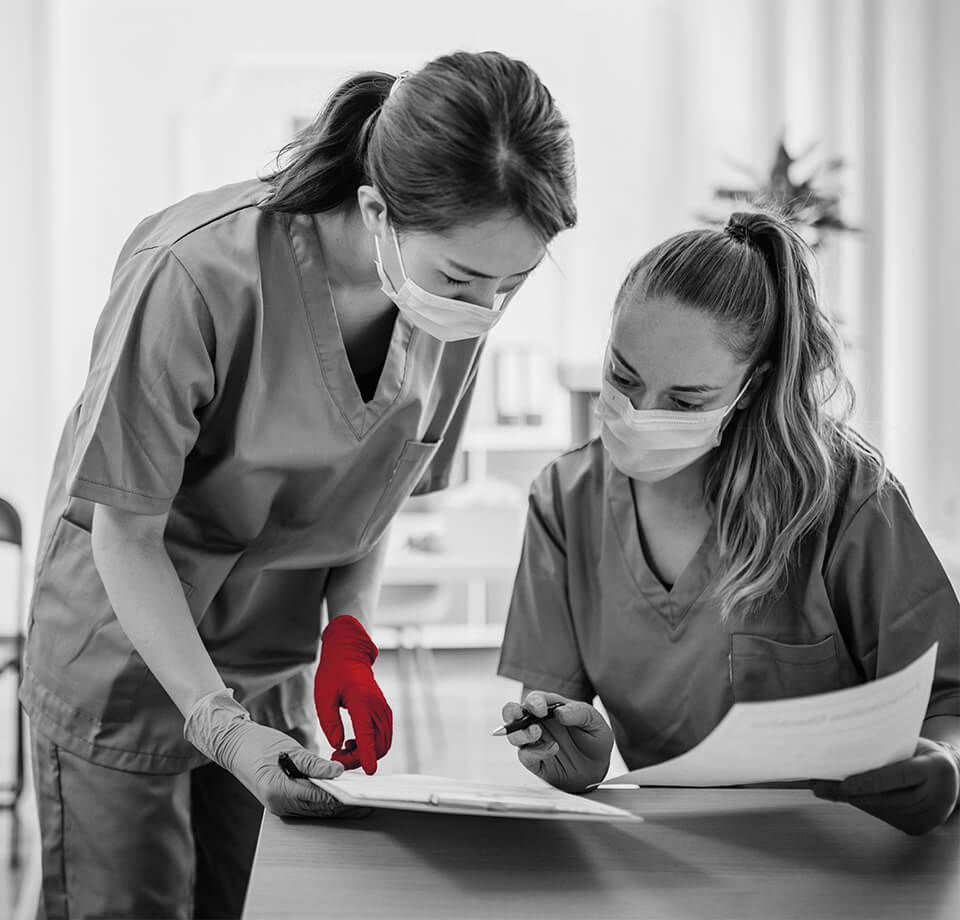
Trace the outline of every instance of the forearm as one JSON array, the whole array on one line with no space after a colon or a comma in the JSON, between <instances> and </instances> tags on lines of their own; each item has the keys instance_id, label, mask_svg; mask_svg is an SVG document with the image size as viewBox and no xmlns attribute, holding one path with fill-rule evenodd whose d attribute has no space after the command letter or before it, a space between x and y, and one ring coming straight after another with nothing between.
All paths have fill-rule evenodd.
<instances>
[{"instance_id":1,"label":"forearm","mask_svg":"<svg viewBox=\"0 0 960 920\"><path fill-rule=\"evenodd\" d=\"M379 599L389 536L389 529L368 554L355 562L332 570L329 576L325 594L325 599L330 620L342 615L352 615L367 629L372 626L375 612Z\"/></svg>"},{"instance_id":2,"label":"forearm","mask_svg":"<svg viewBox=\"0 0 960 920\"><path fill-rule=\"evenodd\" d=\"M181 712L186 716L199 698L225 686L201 640L189 609L181 583L163 544L162 526L132 519L136 517L98 506L95 513L92 540L94 560L117 618L129 640Z\"/></svg>"}]
</instances>

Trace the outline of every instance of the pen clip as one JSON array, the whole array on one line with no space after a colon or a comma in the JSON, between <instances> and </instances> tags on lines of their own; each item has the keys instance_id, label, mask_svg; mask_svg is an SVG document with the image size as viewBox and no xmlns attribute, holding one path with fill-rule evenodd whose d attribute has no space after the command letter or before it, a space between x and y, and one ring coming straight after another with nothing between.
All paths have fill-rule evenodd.
<instances>
[{"instance_id":1,"label":"pen clip","mask_svg":"<svg viewBox=\"0 0 960 920\"><path fill-rule=\"evenodd\" d=\"M287 777L291 779L305 779L310 778L300 770L287 752L281 752L278 757L278 765Z\"/></svg>"}]
</instances>

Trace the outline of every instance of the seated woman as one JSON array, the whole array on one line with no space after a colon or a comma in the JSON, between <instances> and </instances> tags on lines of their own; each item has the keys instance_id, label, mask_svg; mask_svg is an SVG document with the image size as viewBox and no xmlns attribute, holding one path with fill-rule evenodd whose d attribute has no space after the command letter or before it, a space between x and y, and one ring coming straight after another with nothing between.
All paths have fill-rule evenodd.
<instances>
[{"instance_id":1,"label":"seated woman","mask_svg":"<svg viewBox=\"0 0 960 920\"><path fill-rule=\"evenodd\" d=\"M504 720L546 713L546 703L567 700L548 720L509 735L524 766L558 788L577 793L605 777L614 740L631 770L671 758L693 748L711 732L733 703L802 696L865 683L905 667L938 640L936 672L922 735L913 758L836 783L812 783L815 794L855 805L909 833L924 833L956 811L960 781L960 605L898 482L886 470L882 456L847 425L853 397L833 328L818 305L802 239L782 221L768 213L737 213L723 229L685 232L655 247L632 268L617 297L598 407L602 436L557 458L532 485L524 546L509 615L498 673L523 682L523 702L504 705ZM597 695L609 714L613 730L591 703Z\"/></svg>"}]
</instances>

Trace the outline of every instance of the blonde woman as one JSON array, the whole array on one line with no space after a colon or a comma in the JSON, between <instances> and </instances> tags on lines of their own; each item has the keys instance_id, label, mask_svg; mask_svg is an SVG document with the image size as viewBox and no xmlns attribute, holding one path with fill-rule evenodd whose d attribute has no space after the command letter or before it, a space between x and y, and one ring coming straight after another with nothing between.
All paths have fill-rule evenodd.
<instances>
[{"instance_id":1,"label":"blonde woman","mask_svg":"<svg viewBox=\"0 0 960 920\"><path fill-rule=\"evenodd\" d=\"M960 775L960 609L956 595L916 521L902 487L887 473L881 456L845 423L853 400L831 325L818 306L801 239L785 224L768 213L735 214L724 229L682 233L653 248L629 273L617 298L598 408L602 436L550 463L532 486L524 549L511 606L498 673L523 682L523 704L507 703L503 718L545 714L547 703L569 701L544 722L508 736L526 767L557 787L576 792L605 777L614 740L631 770L685 753L710 733L733 703L800 696L861 684L897 670L939 641L936 675L920 742L912 759L835 783L814 784L816 794L854 804L909 833L924 833L956 811ZM598 696L609 713L613 730L590 703Z\"/></svg>"}]
</instances>

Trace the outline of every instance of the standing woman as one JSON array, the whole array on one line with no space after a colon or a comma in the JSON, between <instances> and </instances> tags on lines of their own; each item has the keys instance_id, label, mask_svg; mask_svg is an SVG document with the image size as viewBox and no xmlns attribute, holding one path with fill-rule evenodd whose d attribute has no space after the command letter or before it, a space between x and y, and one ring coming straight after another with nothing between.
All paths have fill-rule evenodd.
<instances>
[{"instance_id":1,"label":"standing woman","mask_svg":"<svg viewBox=\"0 0 960 920\"><path fill-rule=\"evenodd\" d=\"M283 751L309 776L331 777L360 764L369 774L391 745L391 712L371 672L377 650L365 630L376 602L387 526L407 497L446 486L486 336L556 234L575 223L573 159L568 127L546 89L526 64L489 52L444 55L409 77L367 72L342 84L319 117L286 149L287 163L271 176L196 195L140 222L120 254L107 303L95 333L89 377L60 443L45 511L20 698L29 714L43 853L43 901L47 917L227 917L240 915L263 805L278 814L334 815L339 807L308 781L288 779L276 763ZM338 764L304 749L315 707ZM324 602L329 615L311 702L310 691ZM339 706L348 708L357 738L344 742Z\"/></svg>"},{"instance_id":2,"label":"standing woman","mask_svg":"<svg viewBox=\"0 0 960 920\"><path fill-rule=\"evenodd\" d=\"M615 306L599 399L601 436L551 462L532 485L524 547L507 624L499 672L524 684L523 707L542 717L548 702L566 701L547 722L510 735L524 766L560 788L578 793L607 774L614 737L628 769L639 768L683 754L708 736L735 702L791 698L853 686L896 672L938 642L936 671L919 745L913 757L836 783L814 784L816 795L848 802L911 834L927 832L955 813L960 788L960 604L899 483L887 471L882 457L847 424L851 395L833 328L817 302L804 243L787 224L766 213L735 213L724 230L697 230L671 237L644 255L626 277ZM612 729L591 703L598 696L611 717ZM506 721L520 716L520 703L504 706Z\"/></svg>"}]
</instances>

